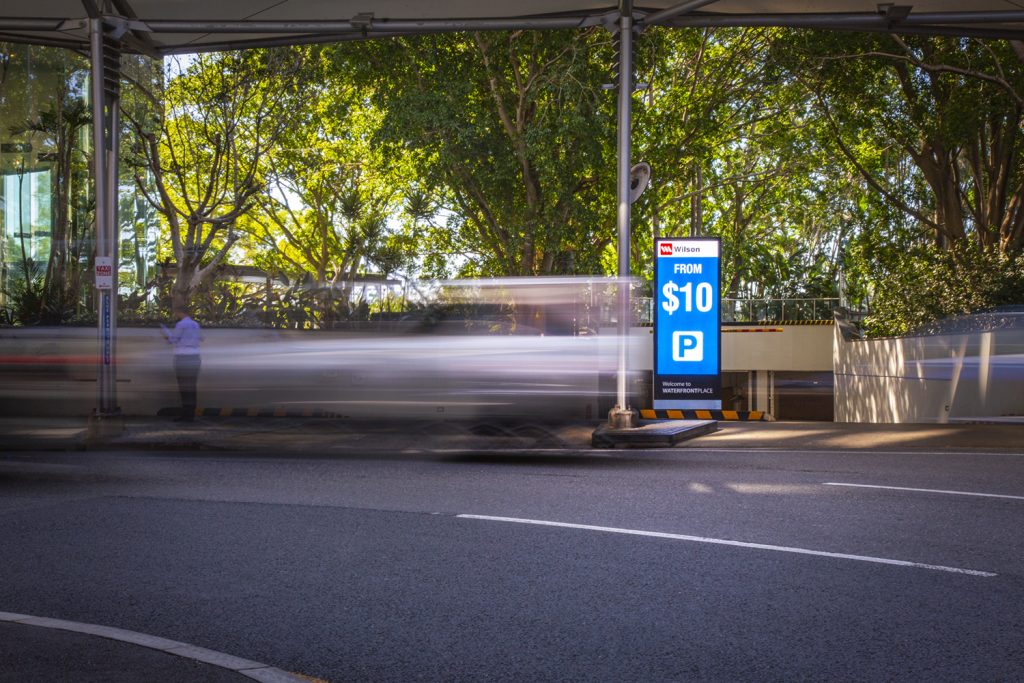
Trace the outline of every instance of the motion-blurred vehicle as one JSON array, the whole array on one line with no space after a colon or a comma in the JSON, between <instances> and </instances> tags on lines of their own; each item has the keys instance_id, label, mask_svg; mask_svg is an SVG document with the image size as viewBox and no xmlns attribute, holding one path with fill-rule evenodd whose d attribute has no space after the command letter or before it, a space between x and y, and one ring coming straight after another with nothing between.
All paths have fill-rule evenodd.
<instances>
[{"instance_id":1,"label":"motion-blurred vehicle","mask_svg":"<svg viewBox=\"0 0 1024 683\"><path fill-rule=\"evenodd\" d=\"M615 280L575 278L511 278L439 284L433 288L431 301L380 331L241 329L204 328L199 389L199 407L225 413L325 413L342 417L488 419L492 418L591 419L603 413L614 399L617 344L615 335L594 333L611 309ZM87 415L96 404L96 330L89 328L0 329L0 408L7 414L46 415ZM158 329L119 328L116 355L118 403L125 415L153 415L172 411L178 401L170 351Z\"/></svg>"}]
</instances>

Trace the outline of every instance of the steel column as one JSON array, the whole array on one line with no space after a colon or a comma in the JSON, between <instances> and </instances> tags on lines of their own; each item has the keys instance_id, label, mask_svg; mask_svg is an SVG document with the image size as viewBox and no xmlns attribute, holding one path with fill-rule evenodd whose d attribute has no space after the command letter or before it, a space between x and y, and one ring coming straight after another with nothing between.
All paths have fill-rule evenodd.
<instances>
[{"instance_id":1,"label":"steel column","mask_svg":"<svg viewBox=\"0 0 1024 683\"><path fill-rule=\"evenodd\" d=\"M618 328L617 401L609 416L609 424L614 427L636 427L636 418L627 401L627 374L628 348L632 317L631 310L630 276L631 236L630 195L631 145L631 110L633 83L632 45L633 35L632 0L623 0L619 20L619 59L617 145L617 173L618 279L617 294Z\"/></svg>"},{"instance_id":2,"label":"steel column","mask_svg":"<svg viewBox=\"0 0 1024 683\"><path fill-rule=\"evenodd\" d=\"M117 233L118 149L117 83L115 82L108 98L108 77L119 78L118 65L109 62L120 57L118 53L107 50L102 19L90 19L92 120L93 124L93 169L95 197L96 257L111 258L113 270L113 285L110 289L96 288L98 323L98 391L96 416L100 418L113 416L119 413L116 388L116 342L118 237Z\"/></svg>"}]
</instances>

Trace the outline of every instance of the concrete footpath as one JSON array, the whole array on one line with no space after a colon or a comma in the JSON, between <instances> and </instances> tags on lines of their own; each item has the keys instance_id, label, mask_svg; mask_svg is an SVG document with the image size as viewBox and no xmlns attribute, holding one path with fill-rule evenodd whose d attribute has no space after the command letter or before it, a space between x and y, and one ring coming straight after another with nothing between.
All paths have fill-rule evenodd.
<instances>
[{"instance_id":1,"label":"concrete footpath","mask_svg":"<svg viewBox=\"0 0 1024 683\"><path fill-rule=\"evenodd\" d=\"M0 451L65 450L204 450L290 453L323 456L334 453L553 449L592 452L590 440L597 421L562 424L477 423L406 421L373 422L320 418L201 418L186 424L167 418L126 418L105 434L95 434L85 418L0 418ZM980 424L913 424L891 425L815 422L719 422L717 432L675 445L673 449L715 449L945 451L1024 451L1024 423Z\"/></svg>"}]
</instances>

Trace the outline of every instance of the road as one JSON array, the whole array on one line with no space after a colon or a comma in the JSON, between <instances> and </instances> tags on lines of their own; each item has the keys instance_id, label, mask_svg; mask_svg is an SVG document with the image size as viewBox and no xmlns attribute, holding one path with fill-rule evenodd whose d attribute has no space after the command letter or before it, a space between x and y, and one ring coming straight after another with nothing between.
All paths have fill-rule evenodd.
<instances>
[{"instance_id":1,"label":"road","mask_svg":"<svg viewBox=\"0 0 1024 683\"><path fill-rule=\"evenodd\" d=\"M679 450L476 456L417 453L305 455L125 452L0 454L0 610L116 626L196 644L330 681L510 681L849 680L1007 681L1024 679L1024 453L712 450L693 447Z\"/></svg>"}]
</instances>

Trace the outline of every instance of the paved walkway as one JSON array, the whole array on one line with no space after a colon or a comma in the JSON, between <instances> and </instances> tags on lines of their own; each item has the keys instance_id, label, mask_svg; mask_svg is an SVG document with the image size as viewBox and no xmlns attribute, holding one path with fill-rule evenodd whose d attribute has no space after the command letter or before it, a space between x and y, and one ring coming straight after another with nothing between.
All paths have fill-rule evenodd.
<instances>
[{"instance_id":1,"label":"paved walkway","mask_svg":"<svg viewBox=\"0 0 1024 683\"><path fill-rule=\"evenodd\" d=\"M552 425L398 421L388 422L362 422L320 418L201 418L191 423L179 423L166 418L127 418L104 434L92 435L85 418L0 418L0 450L40 450L131 449L257 451L329 454L333 453L456 450L591 449L590 437L598 422ZM894 451L950 450L1024 451L1024 424L912 424L890 425L816 422L719 422L719 432L678 444L675 448L739 448L817 450L874 449Z\"/></svg>"}]
</instances>

